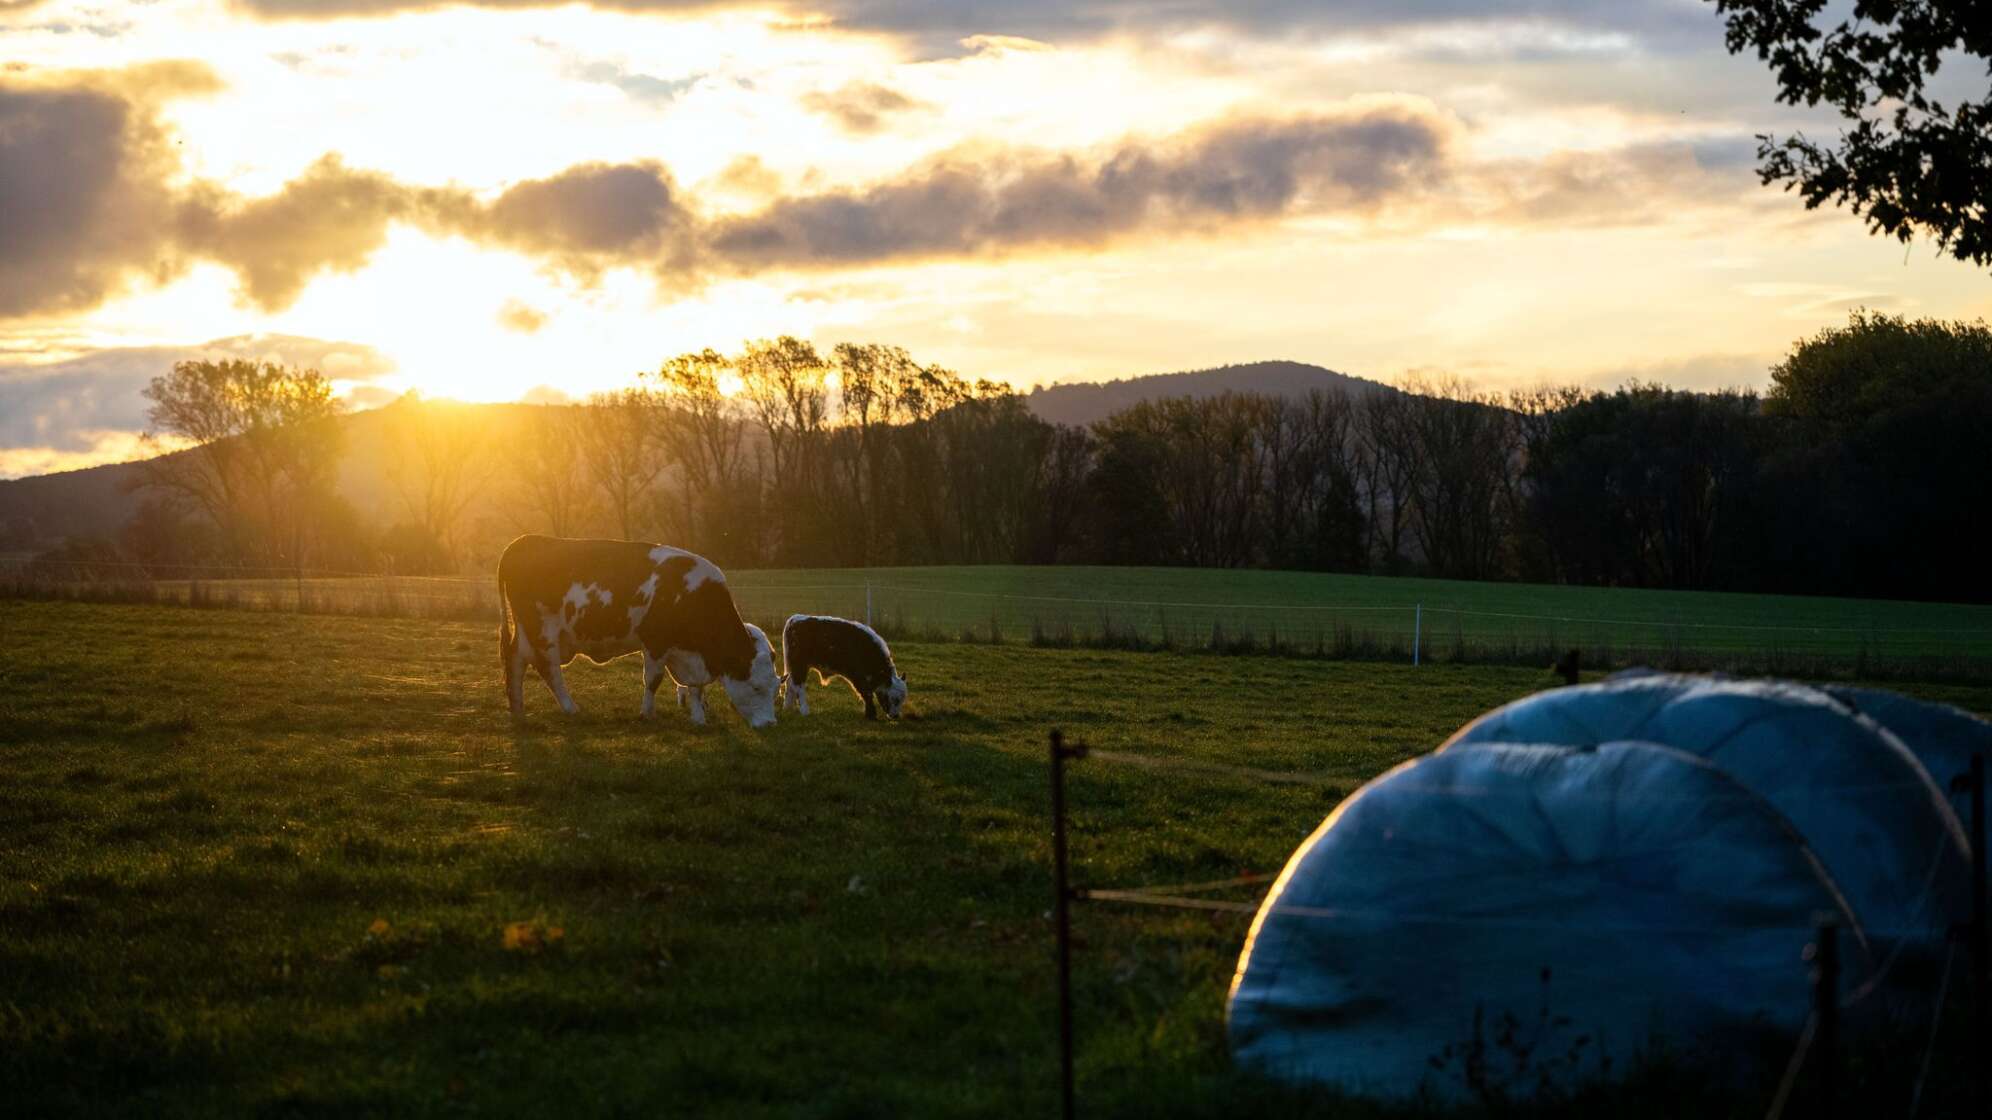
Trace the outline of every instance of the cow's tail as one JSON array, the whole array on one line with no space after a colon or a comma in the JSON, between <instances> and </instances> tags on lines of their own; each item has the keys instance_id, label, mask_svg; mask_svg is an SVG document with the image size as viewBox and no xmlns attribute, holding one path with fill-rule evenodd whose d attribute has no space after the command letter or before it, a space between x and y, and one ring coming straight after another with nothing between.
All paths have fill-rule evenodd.
<instances>
[{"instance_id":1,"label":"cow's tail","mask_svg":"<svg viewBox=\"0 0 1992 1120\"><path fill-rule=\"evenodd\" d=\"M518 639L517 624L512 611L505 579L504 565L501 561L498 572L497 587L499 606L498 633L498 645L507 702L512 705L521 688L521 682L517 680L516 644Z\"/></svg>"}]
</instances>

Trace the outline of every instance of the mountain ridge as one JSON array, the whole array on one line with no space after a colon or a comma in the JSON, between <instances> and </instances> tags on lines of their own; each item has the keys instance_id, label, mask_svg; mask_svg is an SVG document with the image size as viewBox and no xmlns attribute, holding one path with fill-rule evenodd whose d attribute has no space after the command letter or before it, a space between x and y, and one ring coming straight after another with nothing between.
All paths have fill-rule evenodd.
<instances>
[{"instance_id":1,"label":"mountain ridge","mask_svg":"<svg viewBox=\"0 0 1992 1120\"><path fill-rule=\"evenodd\" d=\"M1190 370L1140 375L1099 382L1063 382L1034 388L1023 397L1035 415L1052 423L1088 426L1140 401L1178 397L1207 398L1234 392L1290 397L1302 396L1313 390L1341 391L1362 396L1398 391L1387 385L1305 362L1277 359Z\"/></svg>"}]
</instances>

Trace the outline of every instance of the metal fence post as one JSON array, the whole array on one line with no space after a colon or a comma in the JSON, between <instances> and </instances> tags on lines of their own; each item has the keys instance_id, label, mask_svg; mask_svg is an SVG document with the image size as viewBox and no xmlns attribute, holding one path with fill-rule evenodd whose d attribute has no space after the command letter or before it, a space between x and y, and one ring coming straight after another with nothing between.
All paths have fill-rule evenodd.
<instances>
[{"instance_id":1,"label":"metal fence post","mask_svg":"<svg viewBox=\"0 0 1992 1120\"><path fill-rule=\"evenodd\" d=\"M1977 754L1972 758L1969 770L1953 779L1950 788L1953 793L1969 794L1968 835L1971 846L1971 916L1961 931L1966 939L1973 974L1971 1014L1974 1053L1984 1054L1992 1033L1992 978L1992 944L1988 944L1988 897L1985 804L1985 755ZM1992 1104L1992 1080L1983 1061L1973 1062L1974 1093L1982 1108Z\"/></svg>"},{"instance_id":2,"label":"metal fence post","mask_svg":"<svg viewBox=\"0 0 1992 1120\"><path fill-rule=\"evenodd\" d=\"M1066 1120L1073 1120L1075 1109L1072 1012L1071 1008L1069 903L1072 897L1068 874L1064 787L1064 763L1066 759L1082 757L1086 751L1083 746L1066 747L1061 731L1053 729L1049 737L1050 749L1055 893L1054 904L1057 950L1061 1079L1061 1116Z\"/></svg>"},{"instance_id":3,"label":"metal fence post","mask_svg":"<svg viewBox=\"0 0 1992 1120\"><path fill-rule=\"evenodd\" d=\"M1836 1109L1838 1046L1838 923L1836 917L1824 916L1818 920L1813 954L1814 1008L1816 1019L1815 1053L1817 1062L1819 1094L1819 1116L1824 1120L1831 1120Z\"/></svg>"},{"instance_id":4,"label":"metal fence post","mask_svg":"<svg viewBox=\"0 0 1992 1120\"><path fill-rule=\"evenodd\" d=\"M865 621L867 626L873 625L872 599L872 585L868 580L865 585Z\"/></svg>"},{"instance_id":5,"label":"metal fence post","mask_svg":"<svg viewBox=\"0 0 1992 1120\"><path fill-rule=\"evenodd\" d=\"M1414 667L1420 664L1420 653L1422 622L1422 603L1418 603L1415 608L1414 619L1414 630L1413 661Z\"/></svg>"}]
</instances>

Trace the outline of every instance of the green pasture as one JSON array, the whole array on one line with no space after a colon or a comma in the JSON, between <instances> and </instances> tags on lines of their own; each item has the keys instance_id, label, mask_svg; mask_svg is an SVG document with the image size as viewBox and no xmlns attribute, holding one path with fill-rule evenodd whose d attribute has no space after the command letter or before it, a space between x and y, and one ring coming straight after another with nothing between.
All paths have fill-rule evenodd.
<instances>
[{"instance_id":1,"label":"green pasture","mask_svg":"<svg viewBox=\"0 0 1992 1120\"><path fill-rule=\"evenodd\" d=\"M0 1086L5 1115L1044 1116L1055 1106L1045 731L1052 726L1113 751L1327 775L1321 787L1085 760L1070 784L1077 879L1093 886L1169 884L1271 870L1357 783L1437 742L1477 712L1548 683L1540 670L900 642L895 652L917 686L903 722L865 723L856 697L820 689L817 714L756 734L728 711L700 730L674 711L648 724L636 717L640 674L631 663L569 669L581 715L563 718L536 682L522 727L505 716L488 624L0 600ZM1077 912L1080 1094L1088 1116L1380 1115L1368 1106L1266 1086L1227 1067L1221 1003L1245 929L1244 916L1089 907ZM1763 1102L1669 1083L1660 1099L1582 1096L1562 1113L1758 1115ZM1952 686L1935 694L1987 710L1992 690Z\"/></svg>"},{"instance_id":2,"label":"green pasture","mask_svg":"<svg viewBox=\"0 0 1992 1120\"><path fill-rule=\"evenodd\" d=\"M1300 651L1409 657L1415 633L1423 658L1534 661L1540 653L1581 646L1601 664L1673 660L1704 665L1757 666L1780 659L1909 668L1919 663L1992 661L1992 606L1456 581L1341 574L1243 570L1012 566L738 572L730 576L745 609L773 616L791 609L827 610L862 617L868 593L873 618L904 632L1082 642L1111 632L1189 648L1226 643L1280 644Z\"/></svg>"},{"instance_id":3,"label":"green pasture","mask_svg":"<svg viewBox=\"0 0 1992 1120\"><path fill-rule=\"evenodd\" d=\"M1461 661L1536 666L1577 647L1594 667L1648 665L1803 675L1992 680L1992 606L1439 580L1321 573L1164 568L982 566L866 569L735 570L728 575L744 614L772 629L791 612L829 613L870 619L886 633L906 638L1092 647L1265 650L1348 659L1402 660ZM489 578L307 576L301 579L235 579L95 584L57 581L55 592L276 609L378 615L477 618L495 614L496 601Z\"/></svg>"}]
</instances>

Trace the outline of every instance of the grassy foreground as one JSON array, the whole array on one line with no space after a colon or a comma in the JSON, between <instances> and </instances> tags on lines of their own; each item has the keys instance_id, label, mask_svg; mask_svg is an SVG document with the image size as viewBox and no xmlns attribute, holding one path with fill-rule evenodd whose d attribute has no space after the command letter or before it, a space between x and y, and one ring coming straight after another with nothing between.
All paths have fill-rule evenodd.
<instances>
[{"instance_id":1,"label":"grassy foreground","mask_svg":"<svg viewBox=\"0 0 1992 1120\"><path fill-rule=\"evenodd\" d=\"M534 681L523 728L504 715L490 625L0 600L0 993L0 1111L13 1115L683 1114L705 1116L1048 1115L1056 1106L1044 731L1055 724L1102 747L1347 778L1336 788L1280 785L1081 761L1071 781L1078 880L1095 885L1165 884L1274 869L1346 791L1494 705L1547 683L1539 671L904 643L895 650L915 686L907 721L867 725L856 697L818 690L818 713L757 735L726 710L711 728L638 720L635 665L569 669L581 715L565 719ZM1082 907L1077 916L1081 1095L1087 1115L1231 1115L1253 1101L1269 1111L1371 1116L1369 1108L1280 1093L1229 1071L1222 1042L1222 999L1244 931L1243 917ZM1992 691L1949 688L1941 696L1986 711Z\"/></svg>"}]
</instances>

